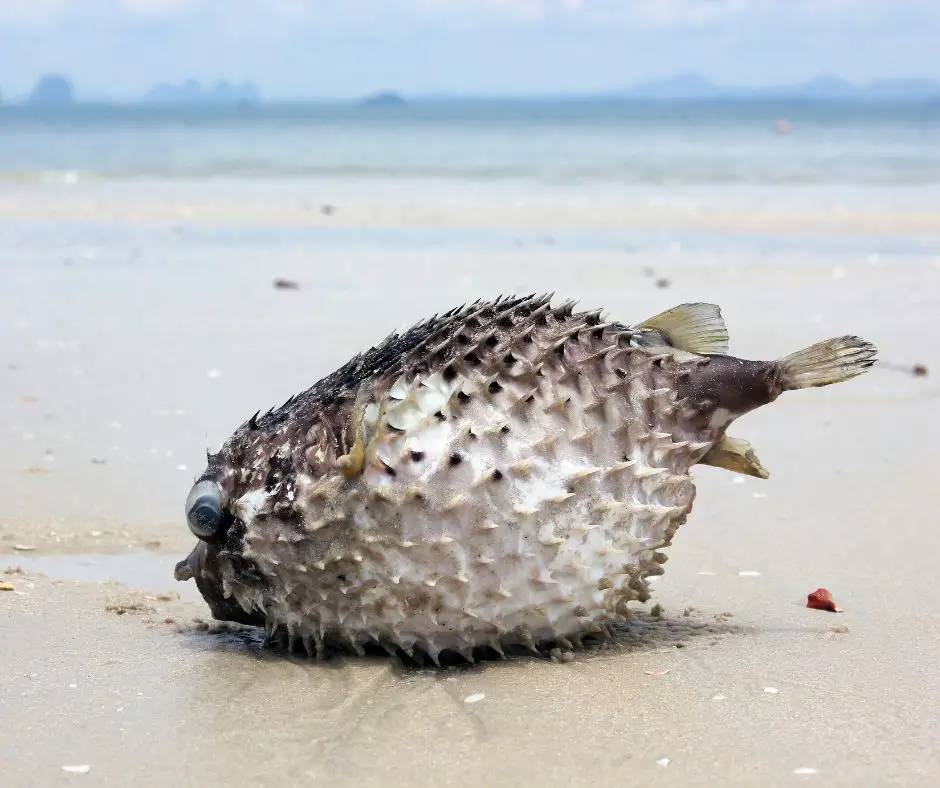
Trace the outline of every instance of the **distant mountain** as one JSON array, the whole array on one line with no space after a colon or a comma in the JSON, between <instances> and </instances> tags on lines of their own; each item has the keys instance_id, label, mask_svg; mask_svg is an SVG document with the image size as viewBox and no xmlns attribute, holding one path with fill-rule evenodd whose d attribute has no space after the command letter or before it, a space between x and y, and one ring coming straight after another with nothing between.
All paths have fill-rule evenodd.
<instances>
[{"instance_id":1,"label":"distant mountain","mask_svg":"<svg viewBox=\"0 0 940 788\"><path fill-rule=\"evenodd\" d=\"M59 74L48 74L40 77L30 94L26 99L26 103L35 106L68 106L73 104L75 100L73 83L66 76Z\"/></svg>"},{"instance_id":2,"label":"distant mountain","mask_svg":"<svg viewBox=\"0 0 940 788\"><path fill-rule=\"evenodd\" d=\"M179 84L161 84L151 90L144 96L143 101L149 104L184 105L241 105L258 103L261 99L260 92L253 83L232 84L226 80L220 80L210 87L205 87L195 79L189 79Z\"/></svg>"},{"instance_id":3,"label":"distant mountain","mask_svg":"<svg viewBox=\"0 0 940 788\"><path fill-rule=\"evenodd\" d=\"M390 91L384 91L367 96L358 102L359 106L374 107L400 107L408 105L406 99L398 93Z\"/></svg>"},{"instance_id":4,"label":"distant mountain","mask_svg":"<svg viewBox=\"0 0 940 788\"><path fill-rule=\"evenodd\" d=\"M758 87L716 85L701 75L690 73L643 83L612 94L618 97L672 101L707 100L799 100L837 102L884 102L919 103L940 99L940 82L928 79L880 79L864 85L857 85L832 75L820 75L806 82L789 85Z\"/></svg>"}]
</instances>

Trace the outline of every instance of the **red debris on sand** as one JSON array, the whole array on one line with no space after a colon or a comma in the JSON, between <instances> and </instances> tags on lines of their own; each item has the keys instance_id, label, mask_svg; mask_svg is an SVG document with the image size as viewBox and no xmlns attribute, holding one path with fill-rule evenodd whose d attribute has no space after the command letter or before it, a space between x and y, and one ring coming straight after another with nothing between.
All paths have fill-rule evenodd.
<instances>
[{"instance_id":1,"label":"red debris on sand","mask_svg":"<svg viewBox=\"0 0 940 788\"><path fill-rule=\"evenodd\" d=\"M809 608L822 610L839 613L843 610L833 599L831 594L826 588L820 588L808 595L807 607Z\"/></svg>"},{"instance_id":2,"label":"red debris on sand","mask_svg":"<svg viewBox=\"0 0 940 788\"><path fill-rule=\"evenodd\" d=\"M917 377L923 377L928 374L927 367L922 364L916 364L912 369L912 374Z\"/></svg>"}]
</instances>

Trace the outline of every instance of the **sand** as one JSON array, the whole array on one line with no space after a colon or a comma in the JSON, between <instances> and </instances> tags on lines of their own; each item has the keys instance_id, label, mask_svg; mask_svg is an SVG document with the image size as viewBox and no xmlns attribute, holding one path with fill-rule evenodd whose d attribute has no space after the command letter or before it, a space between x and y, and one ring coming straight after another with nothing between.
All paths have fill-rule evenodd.
<instances>
[{"instance_id":1,"label":"sand","mask_svg":"<svg viewBox=\"0 0 940 788\"><path fill-rule=\"evenodd\" d=\"M179 204L204 199L204 187L123 188L120 202L74 186L61 213L8 183L0 193L8 219L0 229L0 435L4 506L0 514L0 584L0 654L1 762L6 785L485 785L933 785L940 781L940 588L935 580L940 544L935 507L940 311L940 225L921 214L892 223L915 203L884 198L877 233L869 223L870 204L824 230L782 224L754 237L754 212L711 224L672 215L671 226L605 234L585 222L566 230L542 219L515 227L460 213L432 223L399 212L383 236L365 220L338 230L278 220L278 201L248 224L249 211L181 217ZM192 545L181 506L206 454L254 410L279 403L395 327L477 296L548 290L633 321L685 300L712 300L723 305L736 355L769 359L833 334L858 333L875 342L888 362L927 365L925 378L883 368L847 385L793 394L739 422L734 434L753 442L772 479L761 482L702 467L695 511L677 537L653 597L615 644L560 660L549 655L439 670L417 669L387 658L336 657L324 663L263 651L256 636L214 625L192 585L173 582L172 566ZM822 586L831 589L843 614L806 609L806 594ZM298 290L274 289L277 276L298 282ZM230 206L238 202L222 189L211 199ZM101 213L83 215L77 204L97 204Z\"/></svg>"}]
</instances>

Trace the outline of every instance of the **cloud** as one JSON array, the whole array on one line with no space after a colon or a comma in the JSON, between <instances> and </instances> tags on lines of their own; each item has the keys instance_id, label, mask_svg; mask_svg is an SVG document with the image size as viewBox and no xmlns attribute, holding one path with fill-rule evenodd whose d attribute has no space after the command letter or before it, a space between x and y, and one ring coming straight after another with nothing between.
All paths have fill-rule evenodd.
<instances>
[{"instance_id":1,"label":"cloud","mask_svg":"<svg viewBox=\"0 0 940 788\"><path fill-rule=\"evenodd\" d=\"M697 26L730 21L769 23L778 18L796 19L863 20L875 24L878 20L898 16L940 22L940 3L935 0L0 0L0 28L49 28L65 23L137 24L178 19L211 19L223 22L225 27L250 27L261 34L266 24L307 24L319 26L360 24L428 24L437 25L506 23L523 24L615 25L628 28Z\"/></svg>"}]
</instances>

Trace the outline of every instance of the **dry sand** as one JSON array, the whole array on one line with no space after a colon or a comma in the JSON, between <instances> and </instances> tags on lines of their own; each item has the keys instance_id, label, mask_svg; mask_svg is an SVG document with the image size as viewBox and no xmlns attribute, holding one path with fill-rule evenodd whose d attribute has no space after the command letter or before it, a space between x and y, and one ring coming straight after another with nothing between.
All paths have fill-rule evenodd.
<instances>
[{"instance_id":1,"label":"dry sand","mask_svg":"<svg viewBox=\"0 0 940 788\"><path fill-rule=\"evenodd\" d=\"M5 785L502 785L934 785L940 782L940 587L935 581L940 542L932 493L937 481L940 257L905 247L905 239L869 238L866 246L791 238L762 242L719 233L692 241L647 238L637 247L618 240L588 246L536 233L446 243L416 235L380 243L363 235L223 228L205 222L143 223L113 216L17 217L0 228L0 435L4 506L0 516L0 569L19 566L0 591L0 765ZM171 567L192 545L180 510L206 452L256 409L278 403L397 326L476 296L548 290L633 321L685 300L712 300L722 304L737 355L770 358L840 332L860 333L878 344L883 360L924 364L934 374L919 378L882 368L847 385L792 394L741 421L734 433L753 442L772 475L766 483L703 467L695 511L676 539L652 601L664 607L661 619L642 613L617 644L561 662L529 657L459 669L417 670L384 658L335 658L324 664L260 650L257 638L202 622L208 612L191 585L174 583ZM832 590L844 614L808 610L805 595L823 585ZM298 281L300 290L275 290L275 276ZM156 198L142 188L135 211Z\"/></svg>"}]
</instances>

